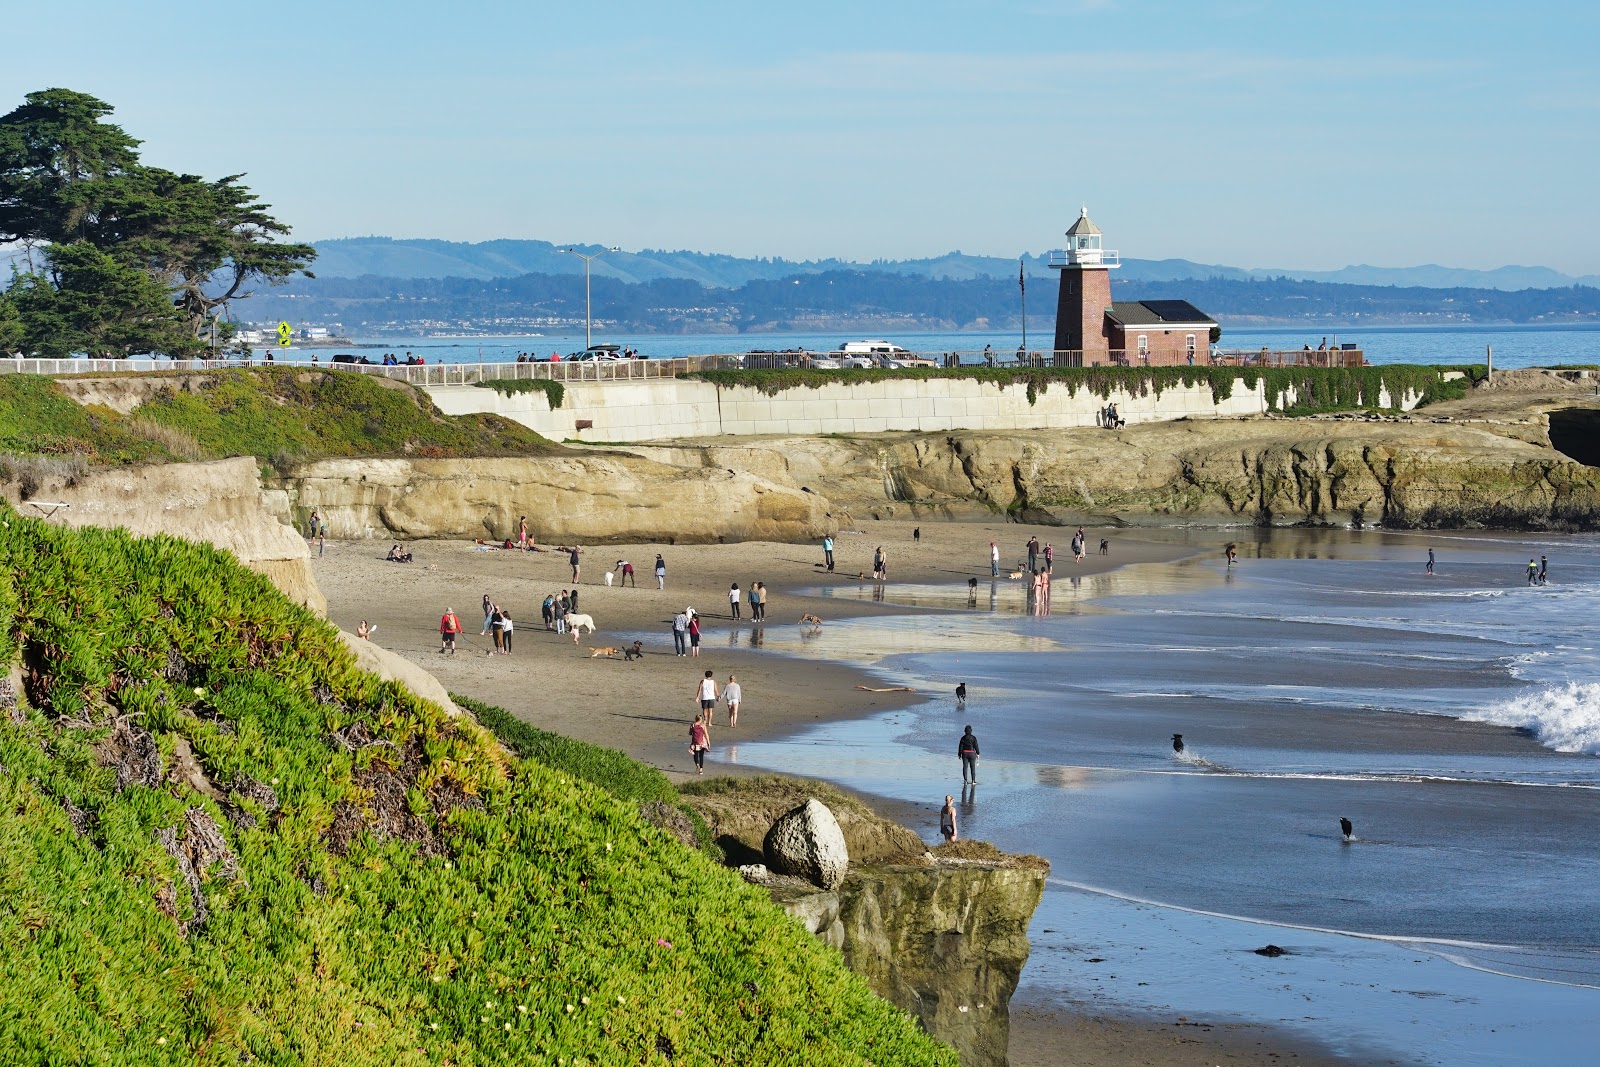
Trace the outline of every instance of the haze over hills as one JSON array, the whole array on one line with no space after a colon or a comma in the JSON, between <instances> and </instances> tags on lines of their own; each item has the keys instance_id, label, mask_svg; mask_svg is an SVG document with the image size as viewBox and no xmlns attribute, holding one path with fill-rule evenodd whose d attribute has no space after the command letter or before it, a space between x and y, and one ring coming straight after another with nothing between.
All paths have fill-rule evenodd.
<instances>
[{"instance_id":1,"label":"haze over hills","mask_svg":"<svg viewBox=\"0 0 1600 1067\"><path fill-rule=\"evenodd\" d=\"M380 277L401 279L456 278L486 280L536 274L559 275L583 273L582 259L558 251L563 246L544 241L506 239L475 243L359 236L317 242L316 274L328 278ZM634 283L671 279L691 280L713 288L736 288L749 282L844 270L909 274L949 280L1010 277L1017 271L1017 259L968 255L955 251L939 257L858 263L837 259L797 261L776 257L748 258L692 251L645 250L611 253L593 262L593 275ZM1348 266L1328 272L1281 268L1243 268L1178 259L1151 260L1123 258L1120 278L1154 282L1214 278L1236 280L1280 278L1354 285L1512 290L1600 285L1600 275L1571 276L1546 267L1508 265L1486 271L1429 264L1409 267ZM1026 256L1028 276L1050 277L1045 255ZM602 246L580 244L580 249L591 254Z\"/></svg>"}]
</instances>

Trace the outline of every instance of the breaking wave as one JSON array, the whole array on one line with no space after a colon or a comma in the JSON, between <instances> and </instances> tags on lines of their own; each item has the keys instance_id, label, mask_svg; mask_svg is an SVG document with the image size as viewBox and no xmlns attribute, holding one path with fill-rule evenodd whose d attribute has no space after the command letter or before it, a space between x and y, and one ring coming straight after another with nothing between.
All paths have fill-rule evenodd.
<instances>
[{"instance_id":1,"label":"breaking wave","mask_svg":"<svg viewBox=\"0 0 1600 1067\"><path fill-rule=\"evenodd\" d=\"M1600 755L1600 683L1569 683L1531 691L1503 703L1461 715L1463 719L1484 722L1526 730L1545 746L1561 752Z\"/></svg>"}]
</instances>

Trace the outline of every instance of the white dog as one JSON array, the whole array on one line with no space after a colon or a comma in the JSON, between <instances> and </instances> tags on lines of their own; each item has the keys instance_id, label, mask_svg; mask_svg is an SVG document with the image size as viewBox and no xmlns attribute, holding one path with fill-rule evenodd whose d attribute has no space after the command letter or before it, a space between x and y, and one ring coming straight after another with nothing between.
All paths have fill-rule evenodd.
<instances>
[{"instance_id":1,"label":"white dog","mask_svg":"<svg viewBox=\"0 0 1600 1067\"><path fill-rule=\"evenodd\" d=\"M573 635L574 643L578 643L580 631L586 626L592 635L596 629L595 623L591 615L579 613L569 613L566 617L566 623L570 628Z\"/></svg>"},{"instance_id":2,"label":"white dog","mask_svg":"<svg viewBox=\"0 0 1600 1067\"><path fill-rule=\"evenodd\" d=\"M613 572L609 571L604 573L604 582L607 587L612 586L613 580Z\"/></svg>"}]
</instances>

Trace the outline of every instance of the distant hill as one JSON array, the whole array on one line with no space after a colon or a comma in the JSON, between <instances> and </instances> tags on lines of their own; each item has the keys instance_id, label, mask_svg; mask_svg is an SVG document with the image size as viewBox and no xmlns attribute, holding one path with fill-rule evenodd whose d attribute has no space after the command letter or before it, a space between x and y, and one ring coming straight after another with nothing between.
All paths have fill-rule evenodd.
<instances>
[{"instance_id":1,"label":"distant hill","mask_svg":"<svg viewBox=\"0 0 1600 1067\"><path fill-rule=\"evenodd\" d=\"M401 279L458 278L485 280L535 274L582 274L582 260L558 251L561 245L535 240L499 240L477 243L362 236L317 242L316 274L330 278L380 277ZM969 255L956 251L934 258L856 263L838 259L802 260L739 257L700 252L644 249L609 254L593 262L593 276L637 283L668 279L690 280L712 288L736 288L749 282L844 270L918 275L938 279L1006 278L1016 275L1017 259ZM1480 270L1428 265L1405 267L1350 266L1327 272L1280 268L1242 268L1177 259L1124 259L1119 276L1130 281L1163 281L1218 278L1236 280L1279 277L1357 285L1512 290L1580 285L1600 286L1600 275L1575 277L1541 266L1511 266ZM1044 255L1025 256L1029 276L1050 276ZM600 247L585 245L580 249L590 254Z\"/></svg>"},{"instance_id":2,"label":"distant hill","mask_svg":"<svg viewBox=\"0 0 1600 1067\"><path fill-rule=\"evenodd\" d=\"M1010 330L1021 324L1015 275L948 278L857 268L750 281L734 288L708 288L696 280L668 277L634 284L605 276L593 279L593 298L600 318L631 333L758 333L783 331ZM1224 278L1141 280L1123 275L1112 282L1116 299L1187 299L1226 324L1399 324L1600 322L1600 289L1580 286L1505 292L1492 289L1365 286L1288 279ZM296 279L286 287L265 289L238 310L258 322L285 320L333 325L357 335L436 329L531 332L582 325L585 289L569 275L527 274L513 278L467 279L338 278ZM1031 316L1054 317L1056 290L1053 277L1032 284Z\"/></svg>"}]
</instances>

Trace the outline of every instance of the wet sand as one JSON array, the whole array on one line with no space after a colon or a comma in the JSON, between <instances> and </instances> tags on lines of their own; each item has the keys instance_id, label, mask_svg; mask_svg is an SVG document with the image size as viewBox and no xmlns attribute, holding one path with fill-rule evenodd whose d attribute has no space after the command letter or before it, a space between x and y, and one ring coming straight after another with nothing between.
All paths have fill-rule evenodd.
<instances>
[{"instance_id":1,"label":"wet sand","mask_svg":"<svg viewBox=\"0 0 1600 1067\"><path fill-rule=\"evenodd\" d=\"M866 670L762 651L761 638L766 632L798 632L803 613L829 619L914 614L920 609L860 599L804 595L824 577L820 545L773 544L583 546L579 611L594 616L599 632L575 642L544 629L538 608L545 594L573 587L565 553L489 550L457 541L412 541L415 564L385 563L388 542L332 542L314 567L333 621L352 633L362 618L378 626L372 640L430 670L452 691L498 705L543 728L619 749L681 781L695 772L686 747L698 680L709 668L720 685L736 673L745 691L739 726L730 729L719 706L708 774L743 773L743 768L717 761L718 748L731 740L771 739L821 721L855 718L908 705L926 694L862 691L893 684ZM1056 545L1055 579L1102 574L1128 563L1169 561L1194 554L1198 548L1155 531L1088 530L1088 555L1076 564L1069 553L1072 530L999 523L922 523L920 544L912 540L913 522L871 522L860 532L840 531L833 582L855 574L869 588L873 549L881 544L888 555L890 582L989 586L989 541L999 542L1003 584L1031 534ZM1254 1026L1108 1017L1066 1007L1020 1005L1013 1022L1012 1063L1020 1067L1080 1064L1329 1064L1341 1062L1280 1031ZM484 593L511 611L516 624L512 655L487 656L492 641L480 633ZM770 595L765 626L729 617L728 588L736 580L744 592L755 581L765 582ZM702 655L674 657L671 616L687 605L702 615ZM457 611L465 632L455 655L439 654L438 618L447 606ZM592 648L627 644L641 639L646 655L639 661L590 657ZM634 563L638 587L605 586L602 577L621 558ZM668 563L666 590L658 591L652 571L657 551ZM1219 546L1231 538L1221 529L1202 536ZM1101 536L1111 540L1110 555L1096 554ZM810 773L827 779L830 768L820 763Z\"/></svg>"}]
</instances>

